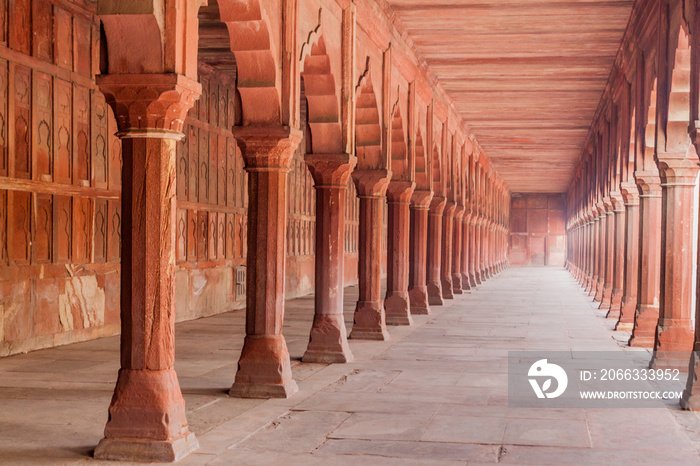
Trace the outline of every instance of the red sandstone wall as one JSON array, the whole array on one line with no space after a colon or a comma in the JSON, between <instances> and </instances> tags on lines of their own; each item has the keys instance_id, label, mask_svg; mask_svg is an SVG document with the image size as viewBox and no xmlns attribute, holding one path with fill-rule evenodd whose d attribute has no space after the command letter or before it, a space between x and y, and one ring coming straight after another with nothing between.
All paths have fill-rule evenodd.
<instances>
[{"instance_id":1,"label":"red sandstone wall","mask_svg":"<svg viewBox=\"0 0 700 466\"><path fill-rule=\"evenodd\" d=\"M12 2L0 2L0 355L112 334L119 330L119 296L121 155L114 120L92 78L99 66L99 26L92 14L93 3L79 1L75 3L17 0Z\"/></svg>"},{"instance_id":2,"label":"red sandstone wall","mask_svg":"<svg viewBox=\"0 0 700 466\"><path fill-rule=\"evenodd\" d=\"M511 265L534 265L563 266L566 260L565 203L565 196L558 194L513 194L511 198L511 226L509 260Z\"/></svg>"}]
</instances>

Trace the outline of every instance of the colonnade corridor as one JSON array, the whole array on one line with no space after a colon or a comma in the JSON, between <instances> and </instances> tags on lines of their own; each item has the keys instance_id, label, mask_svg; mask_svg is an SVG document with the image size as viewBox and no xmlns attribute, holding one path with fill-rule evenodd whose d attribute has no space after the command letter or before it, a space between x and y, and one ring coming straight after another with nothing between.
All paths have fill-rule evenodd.
<instances>
[{"instance_id":1,"label":"colonnade corridor","mask_svg":"<svg viewBox=\"0 0 700 466\"><path fill-rule=\"evenodd\" d=\"M390 326L390 341L349 341L355 360L346 364L301 363L313 315L313 297L288 300L284 330L299 391L288 399L242 399L227 396L244 338L244 312L237 311L176 324L176 369L186 404L190 430L198 436L201 448L177 464L184 465L277 464L291 465L368 464L672 464L697 464L700 447L700 420L696 413L671 405L666 408L581 409L577 408L540 409L508 407L508 351L633 351L643 365L651 351L619 345L627 332L612 332L613 320L604 318L566 270L558 267L509 268L476 289L432 308L432 315L414 315L414 326ZM110 337L0 359L0 464L92 464L92 451L100 439L119 366L119 337ZM358 290L351 286L345 293L345 318L349 331Z\"/></svg>"}]
</instances>

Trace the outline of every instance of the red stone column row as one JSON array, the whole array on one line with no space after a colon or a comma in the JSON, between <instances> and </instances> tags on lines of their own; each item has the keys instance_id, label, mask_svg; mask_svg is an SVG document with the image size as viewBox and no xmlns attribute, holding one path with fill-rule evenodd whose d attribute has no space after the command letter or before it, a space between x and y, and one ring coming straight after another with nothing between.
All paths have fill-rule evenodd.
<instances>
[{"instance_id":1,"label":"red stone column row","mask_svg":"<svg viewBox=\"0 0 700 466\"><path fill-rule=\"evenodd\" d=\"M633 20L630 37L626 37L611 78L611 89L604 97L569 191L568 268L577 280L616 321L616 331L631 331L630 346L653 348L650 368L690 370L681 404L685 409L700 409L700 324L693 325L693 307L700 317L699 297L693 294L693 277L699 266L694 234L697 228L696 191L698 184L700 138L697 125L700 120L700 94L696 77L700 68L700 54L692 49L699 47L697 24L684 23L687 12L683 3L662 0L660 8ZM694 5L692 14L700 14L700 5Z\"/></svg>"}]
</instances>

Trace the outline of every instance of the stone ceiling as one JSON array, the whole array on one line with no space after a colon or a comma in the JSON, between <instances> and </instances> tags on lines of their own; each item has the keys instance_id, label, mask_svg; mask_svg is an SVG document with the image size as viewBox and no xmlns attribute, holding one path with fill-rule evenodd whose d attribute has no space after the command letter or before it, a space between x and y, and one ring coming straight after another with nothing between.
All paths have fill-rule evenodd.
<instances>
[{"instance_id":1,"label":"stone ceiling","mask_svg":"<svg viewBox=\"0 0 700 466\"><path fill-rule=\"evenodd\" d=\"M451 97L512 192L565 192L586 138L593 117L604 90L635 0L384 0L397 16L422 57Z\"/></svg>"}]
</instances>

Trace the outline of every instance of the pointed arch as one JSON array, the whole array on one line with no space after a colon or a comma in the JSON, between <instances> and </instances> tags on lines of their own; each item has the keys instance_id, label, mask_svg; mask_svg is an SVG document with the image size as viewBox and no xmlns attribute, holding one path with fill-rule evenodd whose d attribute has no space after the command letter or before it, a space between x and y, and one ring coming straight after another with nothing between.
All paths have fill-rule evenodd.
<instances>
[{"instance_id":1,"label":"pointed arch","mask_svg":"<svg viewBox=\"0 0 700 466\"><path fill-rule=\"evenodd\" d=\"M377 101L373 87L369 67L360 82L356 98L355 129L357 164L357 169L368 169L372 170L385 169L381 148L381 127Z\"/></svg>"},{"instance_id":2,"label":"pointed arch","mask_svg":"<svg viewBox=\"0 0 700 466\"><path fill-rule=\"evenodd\" d=\"M656 117L657 95L657 79L654 78L651 86L646 115L646 122L644 125L645 130L644 137L644 147L641 154L642 160L639 165L642 170L656 169L654 158L656 147Z\"/></svg>"},{"instance_id":3,"label":"pointed arch","mask_svg":"<svg viewBox=\"0 0 700 466\"><path fill-rule=\"evenodd\" d=\"M432 167L433 190L435 196L444 196L443 178L442 173L443 172L439 148L434 145L432 153Z\"/></svg>"},{"instance_id":4,"label":"pointed arch","mask_svg":"<svg viewBox=\"0 0 700 466\"><path fill-rule=\"evenodd\" d=\"M207 8L218 8L221 21L227 26L230 42L229 47L235 56L237 67L237 90L241 103L241 124L245 126L257 125L280 124L280 93L277 86L278 80L277 52L270 31L270 24L264 6L260 0L209 0Z\"/></svg>"},{"instance_id":5,"label":"pointed arch","mask_svg":"<svg viewBox=\"0 0 700 466\"><path fill-rule=\"evenodd\" d=\"M400 106L397 104L392 117L391 141L391 159L392 181L405 181L410 182L410 175L408 161L407 145L405 141L405 136L403 126L403 121L400 110Z\"/></svg>"},{"instance_id":6,"label":"pointed arch","mask_svg":"<svg viewBox=\"0 0 700 466\"><path fill-rule=\"evenodd\" d=\"M690 121L690 61L691 57L690 38L685 26L681 24L676 38L670 33L672 38L678 39L669 44L669 50L676 50L667 58L668 70L668 94L665 98L667 107L663 113L662 127L658 128L659 134L660 151L668 153L686 153L691 144L688 128Z\"/></svg>"},{"instance_id":7,"label":"pointed arch","mask_svg":"<svg viewBox=\"0 0 700 466\"><path fill-rule=\"evenodd\" d=\"M416 131L415 162L415 172L416 190L430 191L430 177L431 176L430 169L426 155L421 131L419 127Z\"/></svg>"},{"instance_id":8,"label":"pointed arch","mask_svg":"<svg viewBox=\"0 0 700 466\"><path fill-rule=\"evenodd\" d=\"M301 74L304 86L304 93L308 107L307 119L310 132L310 144L311 152L317 154L338 154L342 152L342 130L340 124L339 104L335 79L331 71L331 65L330 58L327 52L324 38L321 34L315 43L310 46L310 50L303 58Z\"/></svg>"},{"instance_id":9,"label":"pointed arch","mask_svg":"<svg viewBox=\"0 0 700 466\"><path fill-rule=\"evenodd\" d=\"M636 166L637 149L636 148L637 140L636 142L637 132L636 126L637 110L636 104L632 108L630 117L628 121L628 140L627 153L625 157L622 182L628 182L633 181L633 176Z\"/></svg>"}]
</instances>

